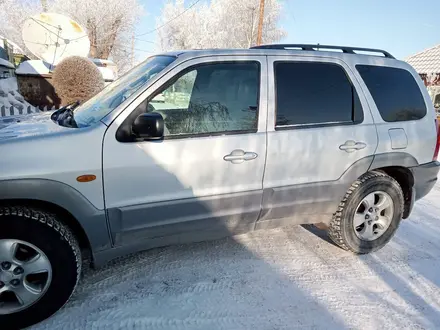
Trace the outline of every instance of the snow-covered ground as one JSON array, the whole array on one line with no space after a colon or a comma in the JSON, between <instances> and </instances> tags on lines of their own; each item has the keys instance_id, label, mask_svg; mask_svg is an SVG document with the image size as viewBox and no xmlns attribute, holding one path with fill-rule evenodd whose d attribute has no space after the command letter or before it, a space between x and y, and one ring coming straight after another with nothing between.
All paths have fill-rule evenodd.
<instances>
[{"instance_id":1,"label":"snow-covered ground","mask_svg":"<svg viewBox=\"0 0 440 330\"><path fill-rule=\"evenodd\" d=\"M201 243L150 250L113 263L100 270L87 270L76 293L63 310L32 329L240 329L349 329L440 329L440 182L432 192L417 204L411 218L403 222L396 236L385 248L371 255L355 256L338 248L326 240L325 234L313 227L295 227L261 231L233 238Z\"/></svg>"}]
</instances>

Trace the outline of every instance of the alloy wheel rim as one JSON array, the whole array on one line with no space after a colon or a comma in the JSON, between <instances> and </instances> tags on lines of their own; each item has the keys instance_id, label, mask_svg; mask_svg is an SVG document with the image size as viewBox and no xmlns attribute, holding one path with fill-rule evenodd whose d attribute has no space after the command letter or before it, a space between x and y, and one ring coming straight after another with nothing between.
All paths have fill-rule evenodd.
<instances>
[{"instance_id":1,"label":"alloy wheel rim","mask_svg":"<svg viewBox=\"0 0 440 330\"><path fill-rule=\"evenodd\" d=\"M15 239L0 239L0 315L15 313L25 309L36 303L46 292L50 285L52 278L52 268L48 258L43 251L31 243Z\"/></svg>"},{"instance_id":2,"label":"alloy wheel rim","mask_svg":"<svg viewBox=\"0 0 440 330\"><path fill-rule=\"evenodd\" d=\"M372 241L379 238L386 232L392 221L394 213L394 203L390 195L382 191L376 191L367 195L358 205L353 221L353 227L358 238L365 241Z\"/></svg>"}]
</instances>

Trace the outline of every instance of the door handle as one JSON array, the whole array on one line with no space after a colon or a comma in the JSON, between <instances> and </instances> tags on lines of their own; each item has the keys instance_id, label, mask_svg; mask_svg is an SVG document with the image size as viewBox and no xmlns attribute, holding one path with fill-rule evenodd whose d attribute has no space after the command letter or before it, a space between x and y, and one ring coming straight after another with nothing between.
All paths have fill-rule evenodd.
<instances>
[{"instance_id":1,"label":"door handle","mask_svg":"<svg viewBox=\"0 0 440 330\"><path fill-rule=\"evenodd\" d=\"M365 143L361 142L357 142L352 140L349 140L345 142L345 144L339 146L339 150L343 150L349 153L354 152L354 151L363 149L367 146Z\"/></svg>"},{"instance_id":2,"label":"door handle","mask_svg":"<svg viewBox=\"0 0 440 330\"><path fill-rule=\"evenodd\" d=\"M229 161L233 163L233 164L237 164L257 158L258 154L253 152L246 152L240 149L236 149L238 150L234 150L229 154L224 156L223 158L225 161Z\"/></svg>"}]
</instances>

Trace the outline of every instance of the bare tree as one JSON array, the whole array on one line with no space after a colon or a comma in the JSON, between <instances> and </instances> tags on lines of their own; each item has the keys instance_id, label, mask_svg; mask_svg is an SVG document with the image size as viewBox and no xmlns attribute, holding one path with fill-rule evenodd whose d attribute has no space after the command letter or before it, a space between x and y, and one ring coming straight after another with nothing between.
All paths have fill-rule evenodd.
<instances>
[{"instance_id":1,"label":"bare tree","mask_svg":"<svg viewBox=\"0 0 440 330\"><path fill-rule=\"evenodd\" d=\"M135 26L144 10L137 0L74 0L46 0L45 4L49 12L55 12L66 15L74 19L87 29L91 45L90 50L90 57L105 59L111 59L116 62L120 71L125 72L129 67L129 62L126 58L131 56L131 51L129 39L135 30ZM4 3L0 3L0 12L5 13L6 19L0 21L0 33L6 37L11 39L25 49L21 34L22 24L26 18L42 11L42 2L33 0L4 0Z\"/></svg>"},{"instance_id":2,"label":"bare tree","mask_svg":"<svg viewBox=\"0 0 440 330\"><path fill-rule=\"evenodd\" d=\"M35 14L42 11L41 5L39 1L27 0L18 1L14 0L4 0L0 2L0 11L2 14L2 19L0 19L0 35L12 41L25 51L27 56L33 57L31 53L26 48L21 35L21 29L25 20L31 15Z\"/></svg>"},{"instance_id":3,"label":"bare tree","mask_svg":"<svg viewBox=\"0 0 440 330\"><path fill-rule=\"evenodd\" d=\"M92 1L88 0L52 0L51 10L68 15L76 20L81 24L86 27L91 44L90 53L90 57L105 59L111 58L117 63L120 70L125 72L127 62L124 57L130 57L131 50L129 40L143 11L142 7L137 0L96 0ZM126 51L121 53L121 48Z\"/></svg>"},{"instance_id":4,"label":"bare tree","mask_svg":"<svg viewBox=\"0 0 440 330\"><path fill-rule=\"evenodd\" d=\"M257 40L259 9L259 0L213 0L208 4L202 4L189 9L183 14L185 10L184 0L176 0L165 5L158 23L158 27L162 26L158 31L158 40L162 50L168 50L190 48L220 48L224 47L235 48L247 48L256 44ZM263 27L263 43L269 43L279 41L286 33L278 26L282 7L279 0L266 0Z\"/></svg>"},{"instance_id":5,"label":"bare tree","mask_svg":"<svg viewBox=\"0 0 440 330\"><path fill-rule=\"evenodd\" d=\"M206 43L205 29L208 21L210 18L210 8L206 5L201 5L187 9L185 9L184 0L177 0L174 2L169 2L164 6L161 17L159 17L157 22L158 28L158 37L161 50L185 49L190 48L203 48Z\"/></svg>"},{"instance_id":6,"label":"bare tree","mask_svg":"<svg viewBox=\"0 0 440 330\"><path fill-rule=\"evenodd\" d=\"M40 0L42 8L43 11L46 12L47 12L47 0Z\"/></svg>"}]
</instances>

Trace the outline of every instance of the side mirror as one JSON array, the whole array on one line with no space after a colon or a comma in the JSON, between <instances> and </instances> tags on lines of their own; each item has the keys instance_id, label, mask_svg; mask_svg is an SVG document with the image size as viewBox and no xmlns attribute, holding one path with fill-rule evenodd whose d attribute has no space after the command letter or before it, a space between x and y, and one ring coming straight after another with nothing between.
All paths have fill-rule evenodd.
<instances>
[{"instance_id":1,"label":"side mirror","mask_svg":"<svg viewBox=\"0 0 440 330\"><path fill-rule=\"evenodd\" d=\"M147 139L159 139L163 137L164 131L164 120L161 114L152 112L153 113L144 113L139 115L134 121L132 125L132 131L137 137Z\"/></svg>"}]
</instances>

